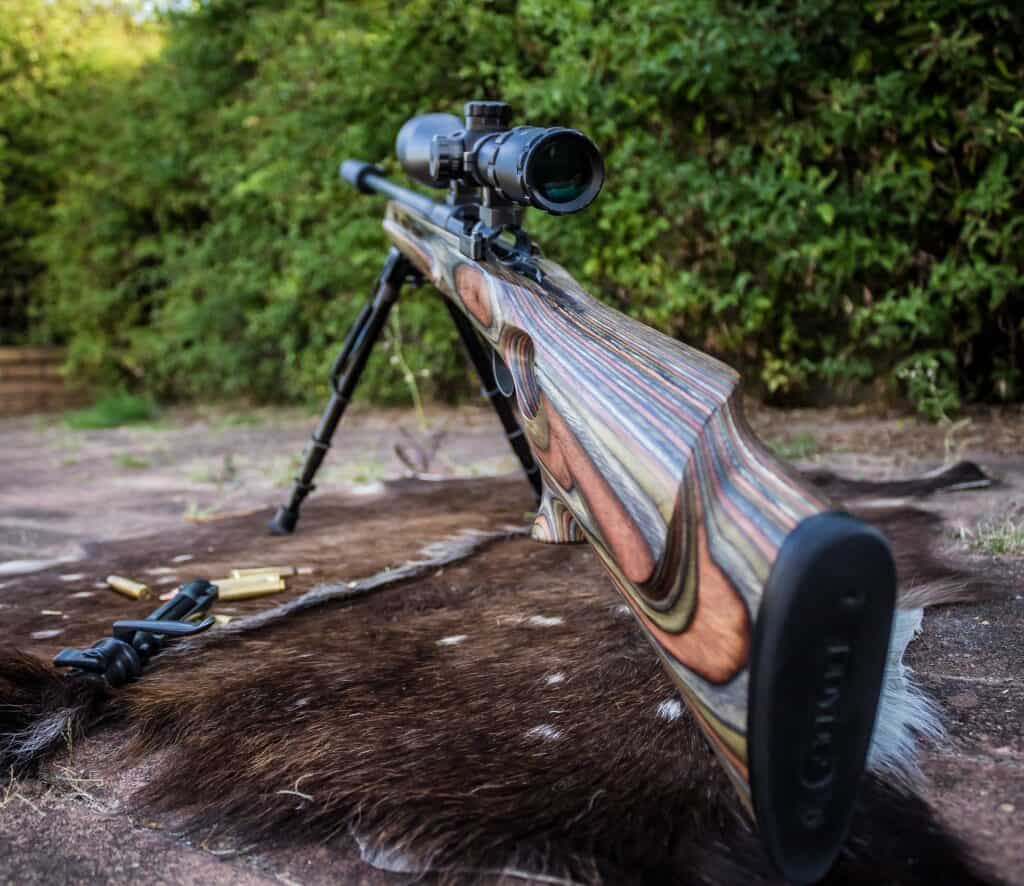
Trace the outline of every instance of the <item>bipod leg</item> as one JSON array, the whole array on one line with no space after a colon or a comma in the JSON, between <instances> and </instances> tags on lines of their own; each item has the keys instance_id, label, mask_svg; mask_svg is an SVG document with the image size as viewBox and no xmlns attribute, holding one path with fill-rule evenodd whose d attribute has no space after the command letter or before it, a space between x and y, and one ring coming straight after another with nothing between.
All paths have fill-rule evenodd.
<instances>
[{"instance_id":1,"label":"bipod leg","mask_svg":"<svg viewBox=\"0 0 1024 886\"><path fill-rule=\"evenodd\" d=\"M503 426L507 438L533 488L539 505L542 493L541 475L523 431L515 415L509 400L501 391L494 376L492 360L468 318L448 299L443 299L459 332L470 358L482 381L484 395L494 408Z\"/></svg>"},{"instance_id":2,"label":"bipod leg","mask_svg":"<svg viewBox=\"0 0 1024 886\"><path fill-rule=\"evenodd\" d=\"M330 446L332 438L363 372L373 346L379 337L392 307L397 299L402 284L417 272L399 251L392 247L389 252L375 291L361 311L346 338L330 372L331 397L304 455L304 465L295 480L289 501L278 509L269 526L272 535L290 535L296 527L302 502L315 487L313 480Z\"/></svg>"}]
</instances>

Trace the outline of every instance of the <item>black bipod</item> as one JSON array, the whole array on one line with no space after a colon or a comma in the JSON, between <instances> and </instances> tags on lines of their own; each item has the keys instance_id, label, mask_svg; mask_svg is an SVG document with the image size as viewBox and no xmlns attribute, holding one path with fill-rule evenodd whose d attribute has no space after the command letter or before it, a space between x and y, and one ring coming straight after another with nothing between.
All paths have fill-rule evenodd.
<instances>
[{"instance_id":1,"label":"black bipod","mask_svg":"<svg viewBox=\"0 0 1024 886\"><path fill-rule=\"evenodd\" d=\"M419 283L422 279L418 271L396 248L391 247L374 293L362 309L346 338L330 372L331 397L304 455L303 467L297 476L288 502L279 508L269 525L271 535L286 535L294 532L303 500L316 488L313 481L330 446L333 436L364 370L373 346L379 337L392 307L397 300L401 286L407 282ZM498 414L510 443L534 489L539 503L542 488L540 473L507 396L498 388L492 363L471 323L445 298L446 304L472 361L482 380L483 392Z\"/></svg>"},{"instance_id":2,"label":"black bipod","mask_svg":"<svg viewBox=\"0 0 1024 886\"><path fill-rule=\"evenodd\" d=\"M116 621L111 628L113 636L102 639L86 649L64 649L54 658L54 665L103 676L113 688L138 678L151 658L160 652L168 642L203 632L216 623L214 618L205 616L218 595L217 587L208 581L199 579L181 586L176 595L143 620ZM197 623L188 619L203 618Z\"/></svg>"}]
</instances>

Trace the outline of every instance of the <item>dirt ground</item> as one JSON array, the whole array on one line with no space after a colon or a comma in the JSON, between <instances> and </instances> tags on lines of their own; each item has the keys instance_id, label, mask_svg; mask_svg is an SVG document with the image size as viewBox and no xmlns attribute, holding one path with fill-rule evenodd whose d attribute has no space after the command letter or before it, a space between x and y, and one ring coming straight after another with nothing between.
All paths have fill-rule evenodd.
<instances>
[{"instance_id":1,"label":"dirt ground","mask_svg":"<svg viewBox=\"0 0 1024 886\"><path fill-rule=\"evenodd\" d=\"M139 551L138 579L169 588L192 572L193 561L175 568L171 548L187 537L215 562L218 518L250 515L254 532L285 496L316 417L297 410L215 410L170 412L154 425L99 431L71 431L53 416L0 420L0 624L7 628L2 639L44 657L83 630L68 623L72 607L34 609L31 626L14 617L17 596L46 577L50 593L77 594L81 610L92 600L114 601L92 565L99 552L130 547L132 538L148 537L150 549L166 547L157 566L144 567L146 551ZM932 496L926 506L941 512L950 526L942 546L951 559L968 562L1013 592L1008 600L929 613L923 637L912 645L907 657L921 684L941 703L950 732L949 743L927 750L923 763L940 814L1012 883L1024 883L1024 759L1021 639L1024 626L1024 551L1002 552L984 537L986 526L1024 526L1024 410L977 410L952 426L931 426L906 416L874 414L867 410L777 411L751 407L753 427L784 456L803 466L827 466L849 476L879 479L920 473L961 457L977 461L998 483L994 488ZM48 786L0 791L0 882L205 882L280 883L332 881L316 852L263 854L189 842L168 824L129 821L115 809L118 784L83 782L80 772L58 772ZM431 411L424 430L412 412L357 410L348 416L319 480L323 496L342 490L360 492L370 504L383 481L409 474L411 464L434 475L483 477L513 473L518 467L491 412L470 408ZM333 881L377 883L407 881L357 864L350 870L334 872ZM379 514L381 530L401 515ZM87 771L91 755L104 753L96 747L83 749ZM435 454L430 440L444 431ZM395 452L396 443L405 447L404 461Z\"/></svg>"}]
</instances>

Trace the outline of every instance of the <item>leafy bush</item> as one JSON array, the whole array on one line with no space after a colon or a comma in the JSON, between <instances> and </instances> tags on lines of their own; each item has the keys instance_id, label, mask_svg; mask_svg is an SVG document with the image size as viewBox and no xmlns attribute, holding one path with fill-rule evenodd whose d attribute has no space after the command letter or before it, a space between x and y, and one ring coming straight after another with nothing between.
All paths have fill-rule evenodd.
<instances>
[{"instance_id":1,"label":"leafy bush","mask_svg":"<svg viewBox=\"0 0 1024 886\"><path fill-rule=\"evenodd\" d=\"M386 247L379 223L382 203L338 184L336 164L347 156L382 161L393 171L392 138L411 113L459 109L464 99L501 97L513 103L521 121L579 126L607 153L608 182L600 201L580 217L528 219L547 252L613 305L738 364L755 390L779 402L833 400L895 391L897 369L922 354L935 361L940 396L908 390L927 409L950 408L955 399L1014 399L1022 396L1024 121L1024 16L1016 4L945 0L692 0L677 2L599 0L365 3L215 0L168 19L165 51L127 84L93 108L81 151L39 244L47 268L45 314L47 333L69 340L77 367L106 382L130 381L165 398L249 394L263 398L319 398L331 353L371 286ZM451 397L472 391L447 315L427 294L404 301L399 316L410 371L430 373L429 394ZM403 372L384 351L369 367L367 393L381 401L407 398Z\"/></svg>"},{"instance_id":2,"label":"leafy bush","mask_svg":"<svg viewBox=\"0 0 1024 886\"><path fill-rule=\"evenodd\" d=\"M6 0L0 6L0 236L0 344L20 343L30 337L32 299L46 265L35 238L46 233L50 223L49 212L58 198L67 166L83 162L80 134L82 118L104 103L104 91L121 85L122 73L159 48L157 29L134 22L128 11L112 3L100 5L72 0L54 3L43 0Z\"/></svg>"},{"instance_id":3,"label":"leafy bush","mask_svg":"<svg viewBox=\"0 0 1024 886\"><path fill-rule=\"evenodd\" d=\"M952 375L948 354L925 353L912 356L900 366L896 373L897 377L905 383L908 397L922 415L932 421L948 420L959 409L961 404Z\"/></svg>"}]
</instances>

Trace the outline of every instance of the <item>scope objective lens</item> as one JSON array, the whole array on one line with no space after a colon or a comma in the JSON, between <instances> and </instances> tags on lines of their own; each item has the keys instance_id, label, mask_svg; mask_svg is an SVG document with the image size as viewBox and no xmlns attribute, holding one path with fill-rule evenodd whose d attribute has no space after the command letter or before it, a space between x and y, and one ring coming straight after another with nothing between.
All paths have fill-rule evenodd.
<instances>
[{"instance_id":1,"label":"scope objective lens","mask_svg":"<svg viewBox=\"0 0 1024 886\"><path fill-rule=\"evenodd\" d=\"M542 145L538 149L531 165L535 189L546 199L557 204L568 204L580 198L584 193L591 179L591 167L589 155L582 150L579 140L569 135L559 135Z\"/></svg>"}]
</instances>

